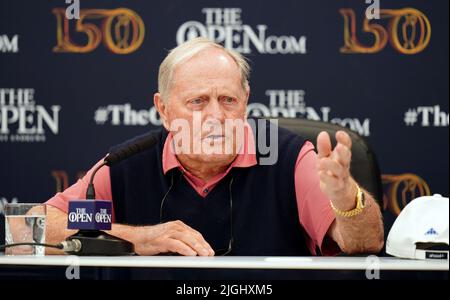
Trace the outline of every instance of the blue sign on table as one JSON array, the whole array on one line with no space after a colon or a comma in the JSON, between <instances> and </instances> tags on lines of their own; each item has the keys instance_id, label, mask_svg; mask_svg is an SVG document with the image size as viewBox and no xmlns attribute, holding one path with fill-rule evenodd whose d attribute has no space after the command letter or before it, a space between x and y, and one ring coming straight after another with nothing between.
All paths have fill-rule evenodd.
<instances>
[{"instance_id":1,"label":"blue sign on table","mask_svg":"<svg viewBox=\"0 0 450 300\"><path fill-rule=\"evenodd\" d=\"M110 201L98 200L72 200L69 202L68 223L68 229L97 230L111 230L112 212L112 205Z\"/></svg>"}]
</instances>

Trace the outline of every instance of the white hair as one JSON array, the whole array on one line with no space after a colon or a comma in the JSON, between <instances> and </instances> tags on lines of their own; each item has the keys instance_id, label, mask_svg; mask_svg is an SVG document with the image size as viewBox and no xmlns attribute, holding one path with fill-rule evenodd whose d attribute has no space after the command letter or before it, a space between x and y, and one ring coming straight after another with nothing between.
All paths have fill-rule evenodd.
<instances>
[{"instance_id":1,"label":"white hair","mask_svg":"<svg viewBox=\"0 0 450 300\"><path fill-rule=\"evenodd\" d=\"M221 45L203 37L198 37L182 44L171 50L159 67L158 82L158 90L164 102L168 96L168 93L171 87L172 78L174 69L180 64L188 60L197 54L209 48L217 48L222 50L234 60L239 68L241 73L241 81L243 89L247 90L249 83L250 66L245 57L233 50L227 49Z\"/></svg>"}]
</instances>

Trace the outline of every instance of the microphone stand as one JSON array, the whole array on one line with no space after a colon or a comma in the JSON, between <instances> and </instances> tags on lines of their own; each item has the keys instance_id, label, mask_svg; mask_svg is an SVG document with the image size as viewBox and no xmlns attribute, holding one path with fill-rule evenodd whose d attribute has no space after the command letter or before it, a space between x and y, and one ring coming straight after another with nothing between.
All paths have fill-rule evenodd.
<instances>
[{"instance_id":1,"label":"microphone stand","mask_svg":"<svg viewBox=\"0 0 450 300\"><path fill-rule=\"evenodd\" d=\"M66 251L66 253L78 255L103 255L120 256L135 255L134 249L134 245L128 241L111 235L99 230L79 230L77 233L67 238L66 241L70 241L73 249ZM102 163L94 169L90 179L86 194L86 199L95 200L95 190L93 181L97 171L105 165L110 166L137 153L154 146L157 142L157 139L155 135L151 135L144 137L127 146L107 155Z\"/></svg>"},{"instance_id":2,"label":"microphone stand","mask_svg":"<svg viewBox=\"0 0 450 300\"><path fill-rule=\"evenodd\" d=\"M97 230L80 230L76 233L68 237L65 241L70 241L74 244L79 246L69 251L65 252L72 255L89 256L128 256L135 255L134 249L134 245L128 241L109 234L103 231ZM86 195L86 199L91 200L95 200L95 190L93 182L95 175L99 169L108 164L106 160L94 170L91 176Z\"/></svg>"}]
</instances>

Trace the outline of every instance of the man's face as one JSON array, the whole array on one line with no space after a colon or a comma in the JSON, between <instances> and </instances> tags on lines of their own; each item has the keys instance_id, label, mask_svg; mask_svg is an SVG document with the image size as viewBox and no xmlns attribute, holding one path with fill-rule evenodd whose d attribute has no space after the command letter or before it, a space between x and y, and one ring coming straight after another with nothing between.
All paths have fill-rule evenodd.
<instances>
[{"instance_id":1,"label":"man's face","mask_svg":"<svg viewBox=\"0 0 450 300\"><path fill-rule=\"evenodd\" d=\"M216 163L228 161L236 155L237 143L236 133L242 132L224 124L232 120L245 120L249 92L242 87L240 70L234 60L220 49L212 48L203 51L175 68L172 78L171 86L166 99L162 102L159 94L155 94L155 101L166 128L174 134L176 147L183 148L182 153L192 160ZM189 124L189 134L185 131L181 132L177 125L179 120L186 120L185 123ZM201 150L196 146L202 145ZM190 145L185 145L188 140Z\"/></svg>"}]
</instances>

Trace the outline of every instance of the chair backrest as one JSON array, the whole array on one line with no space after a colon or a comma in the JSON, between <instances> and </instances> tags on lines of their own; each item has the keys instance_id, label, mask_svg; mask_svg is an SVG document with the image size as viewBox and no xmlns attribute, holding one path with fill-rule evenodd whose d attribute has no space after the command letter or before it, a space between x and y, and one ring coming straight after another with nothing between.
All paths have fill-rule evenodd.
<instances>
[{"instance_id":1,"label":"chair backrest","mask_svg":"<svg viewBox=\"0 0 450 300\"><path fill-rule=\"evenodd\" d=\"M353 178L365 189L373 195L380 205L382 203L383 195L381 176L376 156L365 139L349 129L333 124L325 122L304 119L282 118L278 118L278 126L285 128L305 138L313 143L316 148L317 136L321 131L327 131L331 138L333 147L336 145L335 134L338 130L342 130L348 133L352 140L352 159L350 168Z\"/></svg>"}]
</instances>

